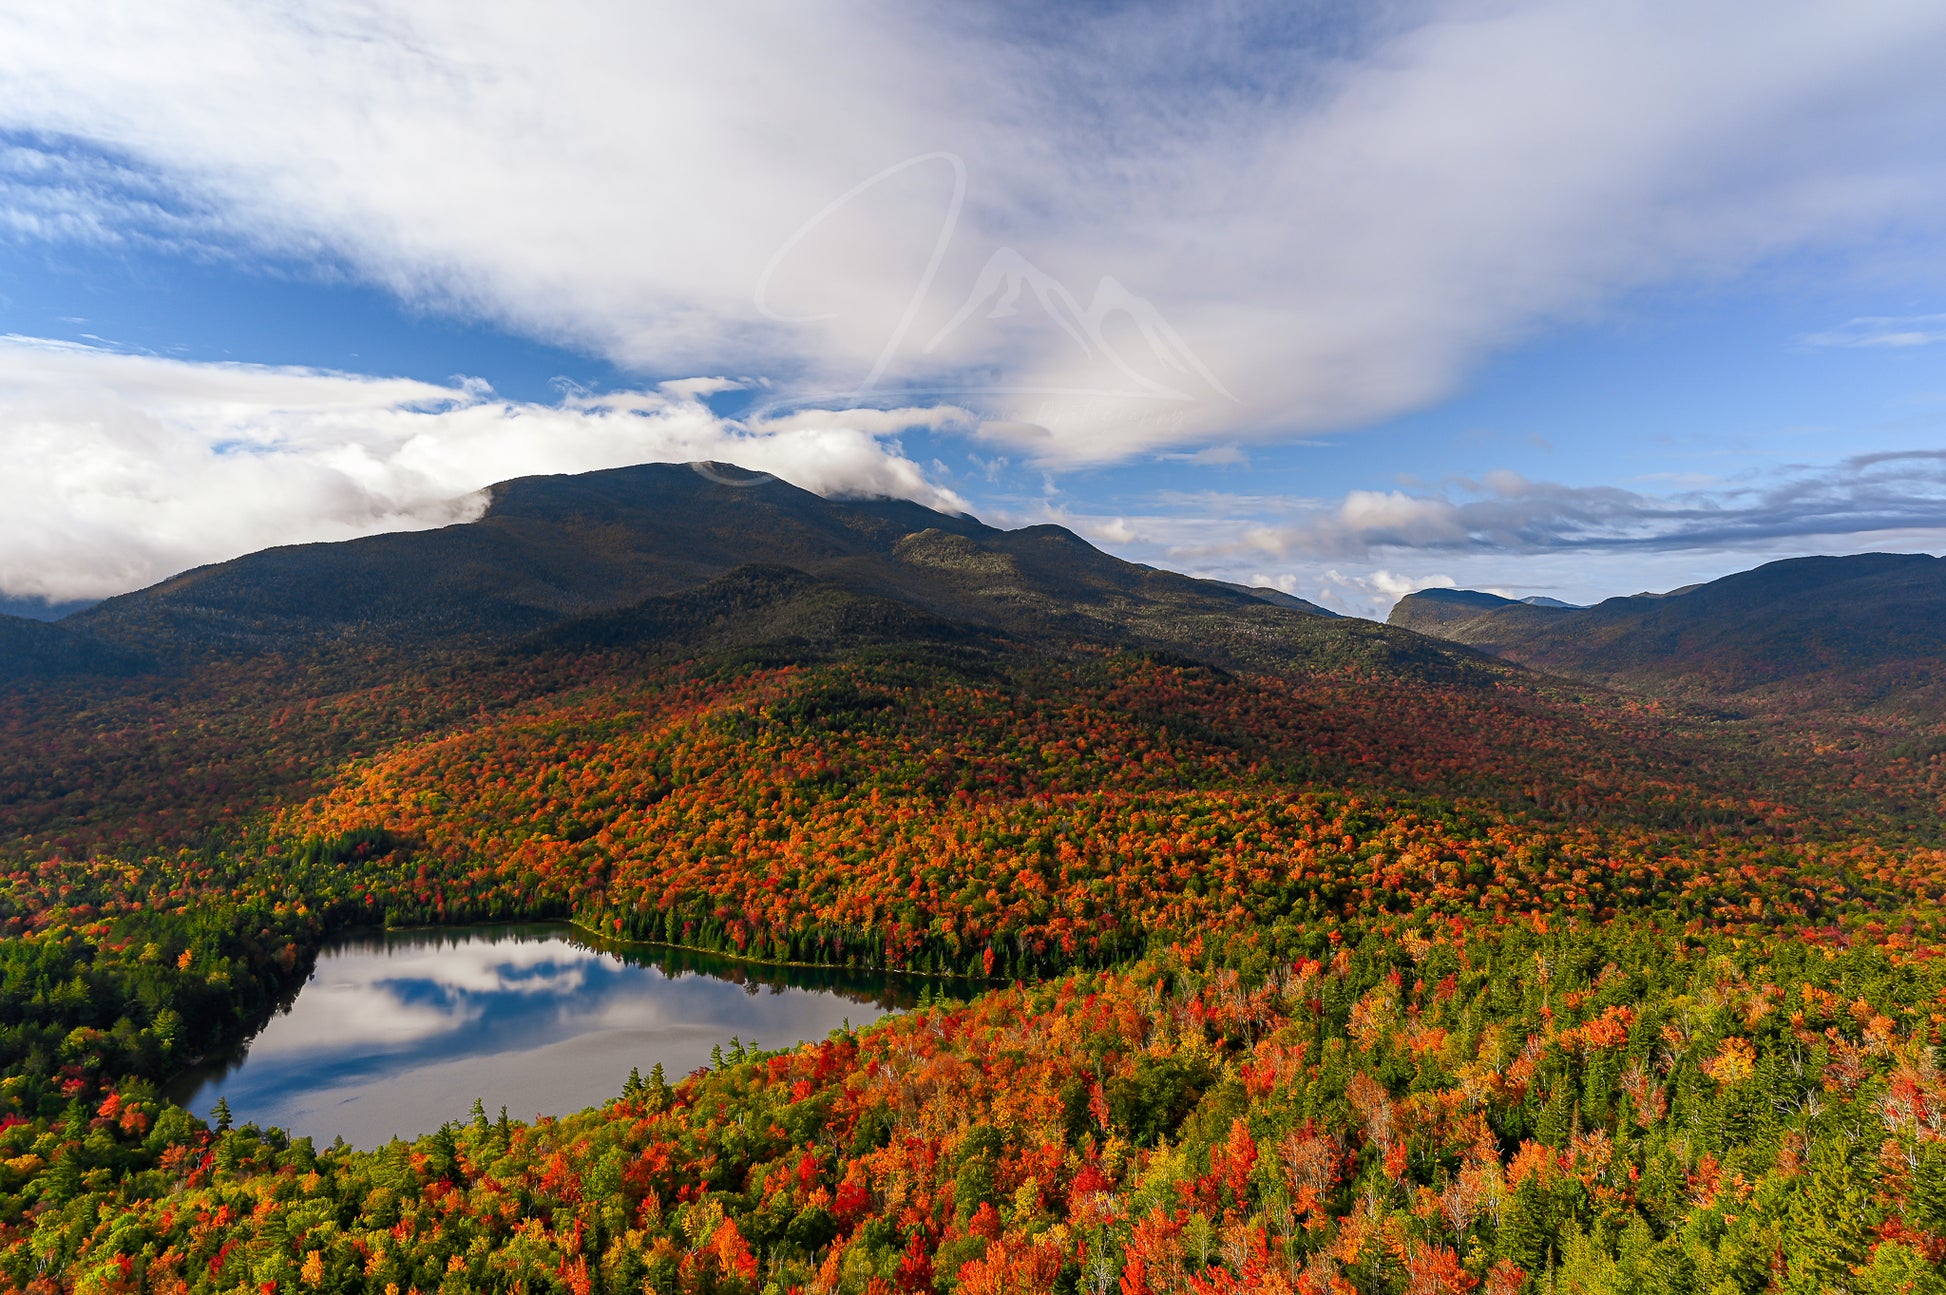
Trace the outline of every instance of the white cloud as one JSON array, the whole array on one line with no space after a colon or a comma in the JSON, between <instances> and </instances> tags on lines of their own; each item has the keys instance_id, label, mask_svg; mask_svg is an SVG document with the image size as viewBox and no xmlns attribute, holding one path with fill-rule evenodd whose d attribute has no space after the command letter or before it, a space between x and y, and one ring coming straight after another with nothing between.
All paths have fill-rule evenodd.
<instances>
[{"instance_id":1,"label":"white cloud","mask_svg":"<svg viewBox=\"0 0 1946 1295\"><path fill-rule=\"evenodd\" d=\"M1876 316L1855 318L1836 329L1807 336L1803 340L1806 345L1821 347L1900 349L1946 343L1946 313L1907 316Z\"/></svg>"},{"instance_id":2,"label":"white cloud","mask_svg":"<svg viewBox=\"0 0 1946 1295\"><path fill-rule=\"evenodd\" d=\"M1395 599L1420 590L1430 588L1454 588L1456 583L1451 576L1441 575L1418 577L1381 570L1374 570L1364 581L1381 594Z\"/></svg>"},{"instance_id":3,"label":"white cloud","mask_svg":"<svg viewBox=\"0 0 1946 1295\"><path fill-rule=\"evenodd\" d=\"M1313 589L1311 597L1321 605L1346 614L1382 620L1393 604L1410 593L1429 588L1454 588L1459 584L1453 576L1444 574L1414 575L1378 569L1363 573L1347 572L1331 567L1311 574L1310 581L1301 581L1294 575L1286 578L1292 586L1307 584Z\"/></svg>"},{"instance_id":4,"label":"white cloud","mask_svg":"<svg viewBox=\"0 0 1946 1295\"><path fill-rule=\"evenodd\" d=\"M668 380L657 384L657 390L677 398L705 400L713 396L732 391L745 389L751 384L745 380L722 377L700 377L694 378Z\"/></svg>"},{"instance_id":5,"label":"white cloud","mask_svg":"<svg viewBox=\"0 0 1946 1295\"><path fill-rule=\"evenodd\" d=\"M1140 539L1139 532L1124 517L1118 517L1102 519L1091 519L1081 524L1078 529L1086 537L1097 542L1109 544L1127 544Z\"/></svg>"},{"instance_id":6,"label":"white cloud","mask_svg":"<svg viewBox=\"0 0 1946 1295\"><path fill-rule=\"evenodd\" d=\"M1191 452L1167 453L1157 456L1160 460L1186 463L1198 466L1239 467L1249 466L1250 460L1248 454L1236 445L1213 445Z\"/></svg>"},{"instance_id":7,"label":"white cloud","mask_svg":"<svg viewBox=\"0 0 1946 1295\"><path fill-rule=\"evenodd\" d=\"M929 482L922 470L883 438L905 426L939 426L961 416L953 410L806 414L776 422L721 419L700 402L710 384L674 383L657 392L571 393L553 406L502 400L478 383L437 384L290 368L186 362L18 337L0 337L0 461L5 464L6 502L0 513L0 593L57 600L105 596L145 585L188 567L275 545L442 525L478 516L483 486L521 475L592 470L649 461L721 460L768 472L819 493L897 496L949 511L966 511L963 499Z\"/></svg>"},{"instance_id":8,"label":"white cloud","mask_svg":"<svg viewBox=\"0 0 1946 1295\"><path fill-rule=\"evenodd\" d=\"M1239 551L1314 558L1364 557L1397 552L1519 554L1758 549L1780 542L1800 544L1844 536L1934 533L1946 527L1946 451L1900 451L1853 456L1837 464L1794 469L1667 495L1654 495L1613 487L1579 487L1531 480L1503 470L1427 493L1352 491L1334 508L1319 504L1290 510L1296 514L1260 521L1226 543ZM1203 551L1222 551L1224 540Z\"/></svg>"},{"instance_id":9,"label":"white cloud","mask_svg":"<svg viewBox=\"0 0 1946 1295\"><path fill-rule=\"evenodd\" d=\"M100 6L18 5L0 16L0 128L21 132L0 178L0 226L23 238L195 240L240 255L322 260L425 304L595 351L652 374L766 373L786 406L826 403L880 369L891 400L976 410L981 434L1057 465L1357 424L1441 397L1485 354L1644 284L1724 276L1794 249L1859 250L1884 233L1935 230L1946 206L1945 10L1932 0L1781 1L1755 16L1738 0L1440 0L1281 17L1245 6L1212 23L1200 6L1142 6L1098 14L855 4L484 6L441 0L328 0L296 8L214 0L127 0Z\"/></svg>"}]
</instances>

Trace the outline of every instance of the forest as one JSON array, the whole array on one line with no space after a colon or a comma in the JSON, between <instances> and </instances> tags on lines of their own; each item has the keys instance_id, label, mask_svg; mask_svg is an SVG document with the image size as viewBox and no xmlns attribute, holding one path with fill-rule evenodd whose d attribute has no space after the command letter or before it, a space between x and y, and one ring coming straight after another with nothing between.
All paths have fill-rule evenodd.
<instances>
[{"instance_id":1,"label":"forest","mask_svg":"<svg viewBox=\"0 0 1946 1295\"><path fill-rule=\"evenodd\" d=\"M794 660L745 652L672 661L622 647L409 661L366 650L308 662L215 661L186 690L50 682L0 698L9 780L0 808L0 1281L31 1291L712 1292L1165 1292L1946 1291L1946 975L1938 918L1946 855L1938 824L1946 746L1920 719L1779 725L1512 673L1440 684L1356 662L1295 673L1236 673L1169 654L1074 645L1061 652L883 646ZM193 1115L161 1095L184 1065L254 1031L301 983L331 936L365 928L533 918L565 919L603 936L922 977L921 1008L780 1051L733 1047L697 1073L619 1075L606 1105L523 1123L475 1106L419 1139L364 1151Z\"/></svg>"}]
</instances>

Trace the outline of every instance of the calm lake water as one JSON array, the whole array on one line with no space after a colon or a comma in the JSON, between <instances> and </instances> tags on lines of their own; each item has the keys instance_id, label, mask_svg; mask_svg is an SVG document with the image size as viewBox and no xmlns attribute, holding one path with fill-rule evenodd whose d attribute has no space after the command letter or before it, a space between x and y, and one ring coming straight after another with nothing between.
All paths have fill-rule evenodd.
<instances>
[{"instance_id":1,"label":"calm lake water","mask_svg":"<svg viewBox=\"0 0 1946 1295\"><path fill-rule=\"evenodd\" d=\"M495 1116L503 1104L516 1119L572 1112L617 1096L632 1066L645 1074L659 1061L671 1082L709 1061L712 1047L735 1036L768 1048L822 1038L847 1020L859 1026L912 1002L908 989L889 980L816 969L760 967L683 951L607 944L559 924L391 932L337 943L321 952L314 973L288 1009L275 1017L238 1053L182 1078L172 1095L206 1117L219 1097L226 1099L236 1122L282 1127L327 1146L337 1136L360 1148L432 1131L445 1121L465 1118L475 1097Z\"/></svg>"}]
</instances>

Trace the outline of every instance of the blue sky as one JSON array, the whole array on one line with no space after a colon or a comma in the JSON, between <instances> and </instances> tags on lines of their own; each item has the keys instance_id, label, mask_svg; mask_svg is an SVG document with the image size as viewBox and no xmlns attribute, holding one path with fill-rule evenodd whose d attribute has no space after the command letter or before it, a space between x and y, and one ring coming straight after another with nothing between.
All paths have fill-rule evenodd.
<instances>
[{"instance_id":1,"label":"blue sky","mask_svg":"<svg viewBox=\"0 0 1946 1295\"><path fill-rule=\"evenodd\" d=\"M304 21L216 0L171 0L87 23L50 10L0 14L0 433L14 470L0 538L0 598L95 598L257 546L463 520L493 478L669 457L730 457L824 491L897 493L1008 525L1055 520L1134 560L1283 588L1346 611L1377 615L1409 588L1448 583L1580 600L1687 583L1801 552L1946 549L1946 110L1946 15L1930 4L1780 5L1760 32L1736 4L1417 3L1370 9L1358 28L1263 7L1106 6L1030 34L995 10L588 7L564 21L537 7L327 3Z\"/></svg>"}]
</instances>

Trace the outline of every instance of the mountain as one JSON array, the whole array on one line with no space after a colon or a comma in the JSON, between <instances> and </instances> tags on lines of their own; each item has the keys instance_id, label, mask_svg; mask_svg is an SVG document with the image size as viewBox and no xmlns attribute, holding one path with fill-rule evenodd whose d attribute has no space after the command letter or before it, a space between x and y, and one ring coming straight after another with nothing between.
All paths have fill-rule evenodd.
<instances>
[{"instance_id":1,"label":"mountain","mask_svg":"<svg viewBox=\"0 0 1946 1295\"><path fill-rule=\"evenodd\" d=\"M1387 623L1472 647L1535 668L1634 690L1767 707L1802 706L1935 708L1946 676L1946 560L1918 553L1788 559L1671 592L1617 597L1584 609L1516 601L1477 591L1427 589L1399 601Z\"/></svg>"},{"instance_id":2,"label":"mountain","mask_svg":"<svg viewBox=\"0 0 1946 1295\"><path fill-rule=\"evenodd\" d=\"M1488 613L1504 608L1532 607L1547 610L1580 610L1578 605L1542 596L1533 596L1517 600L1481 591L1440 588L1432 588L1409 595L1397 605L1387 623L1437 637L1456 637L1441 631L1447 627L1464 624Z\"/></svg>"},{"instance_id":3,"label":"mountain","mask_svg":"<svg viewBox=\"0 0 1946 1295\"><path fill-rule=\"evenodd\" d=\"M362 647L467 650L546 642L557 629L568 639L608 640L625 633L672 648L751 647L767 634L802 645L893 635L893 625L925 626L924 638L1001 636L1056 644L1083 641L1173 651L1221 666L1353 665L1443 677L1480 673L1480 660L1368 622L1342 618L1280 592L1201 580L1112 558L1059 525L1005 530L896 499L827 499L769 476L713 464L653 464L584 474L524 478L496 485L479 519L434 530L275 548L195 570L69 615L12 674L79 670L86 661L152 656L166 663ZM747 615L753 596L768 610L752 624L726 631L718 622Z\"/></svg>"},{"instance_id":4,"label":"mountain","mask_svg":"<svg viewBox=\"0 0 1946 1295\"><path fill-rule=\"evenodd\" d=\"M766 478L670 467L508 482L473 524L251 555L50 623L0 619L0 655L43 676L0 697L0 1218L0 1287L40 1291L297 1289L862 1290L1266 1291L1305 1289L1714 1289L1762 1266L1792 1290L1922 1291L1946 1242L1941 1146L1914 1112L1946 1109L1946 1083L1923 1061L1945 985L1946 838L1934 768L1856 724L1742 722L1529 674L1460 645L1117 561L1056 526L1004 531L900 502L823 500ZM331 940L376 929L541 921L755 962L920 977L911 1013L799 1043L779 1024L670 1084L651 1036L634 1061L608 1052L617 1100L520 1125L451 1084L451 1115L373 1153L316 1145L221 1104L207 1124L175 1103L302 991ZM1620 678L1714 669L1712 688L1810 661L1818 682L1907 675L1937 647L1938 563L1887 557L1772 567L1686 592L1563 609L1450 590L1409 599L1400 619ZM383 1028L418 1000L406 978L357 1009ZM154 646L157 668L127 679L75 674Z\"/></svg>"},{"instance_id":5,"label":"mountain","mask_svg":"<svg viewBox=\"0 0 1946 1295\"><path fill-rule=\"evenodd\" d=\"M1432 588L1408 595L1395 605L1387 623L1436 637L1456 638L1454 634L1445 632L1453 627L1464 625L1488 613L1504 608L1523 606L1518 601L1486 592L1456 589Z\"/></svg>"},{"instance_id":6,"label":"mountain","mask_svg":"<svg viewBox=\"0 0 1946 1295\"><path fill-rule=\"evenodd\" d=\"M139 672L150 663L139 653L41 619L0 614L0 682L19 678L73 675L121 675Z\"/></svg>"},{"instance_id":7,"label":"mountain","mask_svg":"<svg viewBox=\"0 0 1946 1295\"><path fill-rule=\"evenodd\" d=\"M523 478L491 487L486 512L474 521L423 532L388 533L345 542L279 547L193 570L144 590L113 598L67 619L64 625L111 641L193 651L288 650L335 639L411 644L514 639L571 618L698 586L741 565L762 561L825 574L881 560L908 533L945 527L975 535L989 528L900 501L828 501L772 478L725 468L659 464L578 475Z\"/></svg>"}]
</instances>

